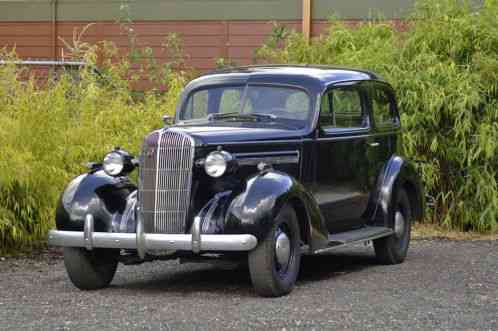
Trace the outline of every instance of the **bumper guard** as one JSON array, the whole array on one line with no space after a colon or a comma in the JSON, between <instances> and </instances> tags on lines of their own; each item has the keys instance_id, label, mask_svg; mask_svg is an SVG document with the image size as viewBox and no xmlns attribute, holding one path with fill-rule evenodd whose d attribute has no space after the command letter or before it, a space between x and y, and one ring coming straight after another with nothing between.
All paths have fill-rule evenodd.
<instances>
[{"instance_id":1,"label":"bumper guard","mask_svg":"<svg viewBox=\"0 0 498 331\"><path fill-rule=\"evenodd\" d=\"M136 233L94 232L94 218L90 213L85 216L84 231L70 231L50 230L48 237L48 243L53 246L76 247L84 247L88 250L95 248L128 249L136 249L139 256L143 259L148 251L155 250L175 250L192 251L196 253L203 251L248 251L254 249L258 242L255 236L248 234L233 235L217 234L200 234L200 227L201 219L197 216L192 227L192 234L167 234L145 233L143 229L143 223L140 216L137 220L137 229Z\"/></svg>"}]
</instances>

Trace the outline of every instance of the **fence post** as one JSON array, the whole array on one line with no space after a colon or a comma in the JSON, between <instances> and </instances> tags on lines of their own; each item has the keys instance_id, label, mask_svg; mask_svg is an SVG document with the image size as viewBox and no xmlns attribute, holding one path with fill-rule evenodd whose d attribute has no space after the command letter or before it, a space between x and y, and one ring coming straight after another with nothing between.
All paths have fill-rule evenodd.
<instances>
[{"instance_id":1,"label":"fence post","mask_svg":"<svg viewBox=\"0 0 498 331\"><path fill-rule=\"evenodd\" d=\"M54 61L57 60L57 44L58 24L58 0L51 0L52 18L51 16L52 22L52 33L51 37L52 41L52 58Z\"/></svg>"},{"instance_id":2,"label":"fence post","mask_svg":"<svg viewBox=\"0 0 498 331\"><path fill-rule=\"evenodd\" d=\"M309 42L311 36L312 14L311 10L312 8L312 0L303 0L303 5L302 26L302 32L305 39Z\"/></svg>"}]
</instances>

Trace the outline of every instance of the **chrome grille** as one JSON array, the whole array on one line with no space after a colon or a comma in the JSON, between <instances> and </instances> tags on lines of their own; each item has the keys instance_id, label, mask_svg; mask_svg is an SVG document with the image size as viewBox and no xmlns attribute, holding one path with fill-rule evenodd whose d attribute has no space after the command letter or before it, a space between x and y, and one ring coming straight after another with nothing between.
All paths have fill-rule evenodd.
<instances>
[{"instance_id":1,"label":"chrome grille","mask_svg":"<svg viewBox=\"0 0 498 331\"><path fill-rule=\"evenodd\" d=\"M142 152L139 185L139 202L146 233L154 233L177 234L185 232L185 224L190 202L190 196L195 146L193 139L187 134L171 129L163 129L152 134L146 140Z\"/></svg>"}]
</instances>

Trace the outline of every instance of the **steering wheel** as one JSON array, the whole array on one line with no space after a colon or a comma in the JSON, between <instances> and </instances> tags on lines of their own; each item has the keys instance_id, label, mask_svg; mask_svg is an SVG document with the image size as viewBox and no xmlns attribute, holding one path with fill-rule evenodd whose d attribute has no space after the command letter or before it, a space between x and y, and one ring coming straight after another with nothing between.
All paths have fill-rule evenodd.
<instances>
[{"instance_id":1,"label":"steering wheel","mask_svg":"<svg viewBox=\"0 0 498 331\"><path fill-rule=\"evenodd\" d=\"M270 113L278 117L286 118L287 119L302 120L306 118L307 112L302 111L300 112L293 112L289 111L285 108L275 107L277 108L271 108L269 112L267 113Z\"/></svg>"}]
</instances>

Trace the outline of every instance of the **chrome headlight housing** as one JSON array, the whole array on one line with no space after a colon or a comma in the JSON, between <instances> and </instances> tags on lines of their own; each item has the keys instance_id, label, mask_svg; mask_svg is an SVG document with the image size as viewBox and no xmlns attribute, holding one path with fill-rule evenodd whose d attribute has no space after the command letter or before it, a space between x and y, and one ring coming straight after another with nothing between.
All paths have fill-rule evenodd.
<instances>
[{"instance_id":1,"label":"chrome headlight housing","mask_svg":"<svg viewBox=\"0 0 498 331\"><path fill-rule=\"evenodd\" d=\"M231 165L232 161L234 160L233 156L229 153L225 151L214 151L209 154L204 161L204 169L208 175L214 178L218 178L225 174Z\"/></svg>"},{"instance_id":2,"label":"chrome headlight housing","mask_svg":"<svg viewBox=\"0 0 498 331\"><path fill-rule=\"evenodd\" d=\"M116 176L120 174L124 168L124 157L119 153L115 151L114 151L110 153L109 153L104 157L103 164L103 169L106 173L107 174L111 176Z\"/></svg>"},{"instance_id":3,"label":"chrome headlight housing","mask_svg":"<svg viewBox=\"0 0 498 331\"><path fill-rule=\"evenodd\" d=\"M132 171L135 166L133 162L133 158L127 151L117 148L115 150L109 153L105 156L102 164L102 168L107 175L114 176L118 176Z\"/></svg>"}]
</instances>

